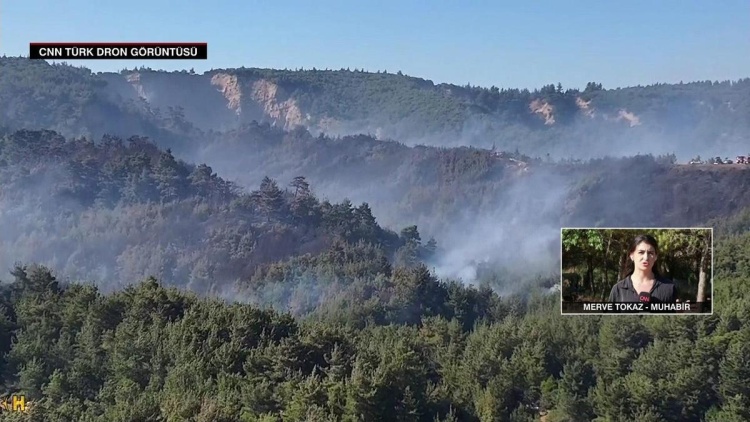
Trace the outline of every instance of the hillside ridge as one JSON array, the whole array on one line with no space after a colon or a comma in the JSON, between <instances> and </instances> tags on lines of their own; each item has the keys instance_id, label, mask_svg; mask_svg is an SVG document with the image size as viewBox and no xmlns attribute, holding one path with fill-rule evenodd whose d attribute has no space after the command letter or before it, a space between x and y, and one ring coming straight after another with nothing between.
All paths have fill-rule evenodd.
<instances>
[{"instance_id":1,"label":"hillside ridge","mask_svg":"<svg viewBox=\"0 0 750 422\"><path fill-rule=\"evenodd\" d=\"M534 90L435 83L425 79L393 73L340 70L284 70L255 68L213 69L202 74L186 71L164 71L141 68L95 74L84 68L7 57L0 60L0 124L15 129L55 129L69 136L115 134L126 137L135 133L160 139L197 139L209 132L227 132L252 121L265 122L293 131L299 125L314 134L341 136L364 133L413 145L453 146L468 145L487 148L495 143L502 148L541 156L589 158L607 155L676 154L682 160L695 155L735 157L747 143L750 124L750 78L733 81L703 81L607 89L592 81L582 91L551 84ZM100 121L108 119L106 127Z\"/></svg>"}]
</instances>

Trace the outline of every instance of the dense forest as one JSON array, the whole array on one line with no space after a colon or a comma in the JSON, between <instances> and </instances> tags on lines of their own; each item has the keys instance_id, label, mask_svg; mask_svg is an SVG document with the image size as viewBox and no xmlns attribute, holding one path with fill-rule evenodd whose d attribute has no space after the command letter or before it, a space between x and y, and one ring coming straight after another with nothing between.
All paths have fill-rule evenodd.
<instances>
[{"instance_id":1,"label":"dense forest","mask_svg":"<svg viewBox=\"0 0 750 422\"><path fill-rule=\"evenodd\" d=\"M324 421L349 420L456 421L627 421L744 421L750 418L750 362L750 303L747 259L735 260L736 255L750 256L749 212L718 222L715 313L711 316L597 317L560 317L557 295L516 298L438 281L422 266L395 269L390 276L374 268L363 272L363 289L379 290L367 300L332 301L299 318L245 304L223 302L167 287L152 278L105 296L92 285L61 283L47 269L34 266L14 269L12 283L3 285L0 323L3 348L2 387L6 392L24 392L29 402L28 413L8 413L3 420L76 421Z\"/></svg>"},{"instance_id":2,"label":"dense forest","mask_svg":"<svg viewBox=\"0 0 750 422\"><path fill-rule=\"evenodd\" d=\"M135 134L157 136L165 143L180 143L178 127L170 122L169 116L162 116L147 112L133 102L116 102L105 92L108 82L93 76L88 69L64 65L49 65L45 62L3 57L0 61L0 127L11 129L43 129L54 130L69 136L80 136L99 137L108 133L129 136Z\"/></svg>"},{"instance_id":3,"label":"dense forest","mask_svg":"<svg viewBox=\"0 0 750 422\"><path fill-rule=\"evenodd\" d=\"M96 143L83 139L68 140L51 131L19 131L0 140L0 226L4 235L0 245L0 261L7 269L13 257L41 260L73 277L93 277L124 281L154 275L167 282L186 285L194 291L219 293L234 281L251 278L262 264L296 256L316 256L326 250L345 252L341 260L356 260L359 254L410 265L418 259L427 259L437 248L434 240L422 240L416 226L404 227L399 233L380 227L366 202L356 206L348 201L334 203L316 198L304 176L295 177L284 187L266 176L257 189L246 192L236 185L221 178L207 165L191 165L176 159L169 150L162 151L146 139L135 137L126 140L107 136Z\"/></svg>"}]
</instances>

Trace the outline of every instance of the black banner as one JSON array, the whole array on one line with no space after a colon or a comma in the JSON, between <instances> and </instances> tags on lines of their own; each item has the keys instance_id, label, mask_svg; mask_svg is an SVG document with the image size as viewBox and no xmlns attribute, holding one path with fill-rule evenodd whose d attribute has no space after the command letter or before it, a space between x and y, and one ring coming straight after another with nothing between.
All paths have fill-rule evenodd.
<instances>
[{"instance_id":1,"label":"black banner","mask_svg":"<svg viewBox=\"0 0 750 422\"><path fill-rule=\"evenodd\" d=\"M116 59L167 60L202 60L207 59L207 43L183 43L163 42L161 43L30 43L29 59L65 60Z\"/></svg>"},{"instance_id":2,"label":"black banner","mask_svg":"<svg viewBox=\"0 0 750 422\"><path fill-rule=\"evenodd\" d=\"M637 302L623 303L601 302L562 302L562 314L624 314L676 314L693 313L710 314L712 311L711 306L711 302L697 302L691 303L681 302L673 303Z\"/></svg>"}]
</instances>

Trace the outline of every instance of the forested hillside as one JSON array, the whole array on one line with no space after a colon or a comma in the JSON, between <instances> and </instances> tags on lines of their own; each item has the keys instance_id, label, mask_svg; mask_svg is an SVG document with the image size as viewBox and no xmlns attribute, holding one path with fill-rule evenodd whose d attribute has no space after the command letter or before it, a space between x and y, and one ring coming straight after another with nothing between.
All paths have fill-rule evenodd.
<instances>
[{"instance_id":1,"label":"forested hillside","mask_svg":"<svg viewBox=\"0 0 750 422\"><path fill-rule=\"evenodd\" d=\"M684 162L694 155L731 157L746 153L750 123L750 78L736 81L710 81L631 87L604 87L592 81L584 88L566 88L554 82L534 90L511 87L483 87L442 84L396 72L352 70L282 70L249 68L212 70L201 75L188 72L165 72L142 68L95 75L86 69L4 56L0 61L0 124L15 129L53 129L72 136L87 134L96 138L106 133L127 137L135 134L154 137L174 148L186 142L201 143L253 121L266 122L291 130L300 125L312 132L339 136L367 133L413 145L419 143L437 146L471 145L486 148L493 146L537 156L588 158L606 155L675 154Z\"/></svg>"},{"instance_id":2,"label":"forested hillside","mask_svg":"<svg viewBox=\"0 0 750 422\"><path fill-rule=\"evenodd\" d=\"M64 65L50 65L43 61L2 57L0 61L0 126L11 130L20 129L44 129L57 131L68 136L86 136L98 138L105 134L116 134L127 137L132 135L155 136L161 140L163 147L180 146L185 140L187 125L184 121L176 122L174 114L154 112L133 101L120 101L109 95L107 82L91 73L88 69Z\"/></svg>"},{"instance_id":3,"label":"forested hillside","mask_svg":"<svg viewBox=\"0 0 750 422\"><path fill-rule=\"evenodd\" d=\"M377 209L380 218L390 222L411 219L433 235L432 230L442 231L460 218L467 208L477 212L471 216L491 214L515 204L527 204L512 213L523 218L523 211L534 208L534 214L550 213L568 225L627 225L638 224L643 215L622 204L632 201L649 208L649 225L692 225L711 218L730 214L750 205L750 196L737 194L746 188L750 166L680 166L675 155L642 154L626 157L607 157L587 160L575 159L554 160L549 157L533 157L518 151L512 152L466 147L452 148L421 146L410 147L394 141L385 142L366 135L342 137L313 136L305 130L285 131L266 124L251 123L229 133L222 140L207 143L197 155L203 161L210 161L227 177L247 185L257 184L266 173L277 178L288 178L296 173L303 174L327 196L347 196L358 201L366 199Z\"/></svg>"},{"instance_id":4,"label":"forested hillside","mask_svg":"<svg viewBox=\"0 0 750 422\"><path fill-rule=\"evenodd\" d=\"M66 139L51 131L20 131L0 139L0 232L0 267L9 268L15 260L39 260L71 277L103 281L105 288L117 287L119 283L154 275L167 282L186 286L194 291L220 294L231 290L235 281L247 280L264 265L286 258L339 251L408 264L419 258L427 258L435 249L434 241L423 244L416 226L406 227L399 233L380 227L367 204L334 203L316 198L303 175L280 184L266 177L255 190L245 191L221 178L207 165L191 165L176 159L169 150L163 152L145 138L133 137L126 141L108 136L95 143L85 139ZM355 257L331 257L340 264Z\"/></svg>"},{"instance_id":5,"label":"forested hillside","mask_svg":"<svg viewBox=\"0 0 750 422\"><path fill-rule=\"evenodd\" d=\"M519 290L518 280L555 280L559 273L559 227L569 225L641 225L644 211L649 214L647 226L700 225L712 218L728 216L750 205L750 200L735 193L744 187L749 169L713 171L672 166L670 157L645 156L574 163L533 160L519 154L500 155L483 149L412 147L362 136L354 138L313 137L305 131L286 132L257 124L232 141L235 158L208 153L224 172L218 173L213 166L188 164L144 137L121 138L106 136L97 140L65 138L51 131L18 131L0 138L0 224L2 231L0 265L9 268L15 261L36 261L77 279L106 280L114 286L151 275L198 291L230 295L245 281L266 277L258 271L266 264L310 254L312 268L320 264L318 254L341 247L354 263L362 256L380 256L383 261L403 263L422 259L440 275L470 282L492 281L497 289ZM301 279L291 284L277 281L286 288L253 292L255 299L288 296ZM321 277L308 276L303 291L314 297L323 293L307 286ZM518 253L511 255L497 253L512 238ZM647 197L638 209L621 205ZM627 183L636 171L642 181L638 184ZM235 183L219 176L226 173L237 175Z\"/></svg>"},{"instance_id":6,"label":"forested hillside","mask_svg":"<svg viewBox=\"0 0 750 422\"><path fill-rule=\"evenodd\" d=\"M527 301L499 298L489 290L477 290L437 281L423 268L397 270L390 278L370 270L362 273L367 285L381 292L369 299L324 304L303 320L241 304L224 303L164 287L153 278L114 294L102 295L93 286L60 283L43 267L16 268L13 283L2 288L0 334L5 353L2 362L2 388L7 392L26 392L30 412L3 415L8 421L154 421L158 420L235 421L331 421L338 420L461 421L685 421L744 421L750 418L750 363L750 296L747 264L732 257L750 256L747 213L720 223L717 238L715 314L711 316L649 317L560 317L557 296L538 296Z\"/></svg>"}]
</instances>

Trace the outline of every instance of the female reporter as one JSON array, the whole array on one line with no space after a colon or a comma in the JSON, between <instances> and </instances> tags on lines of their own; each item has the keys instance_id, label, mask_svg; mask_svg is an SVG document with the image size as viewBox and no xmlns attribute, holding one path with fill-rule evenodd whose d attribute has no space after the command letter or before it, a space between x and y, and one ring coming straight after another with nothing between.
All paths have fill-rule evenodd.
<instances>
[{"instance_id":1,"label":"female reporter","mask_svg":"<svg viewBox=\"0 0 750 422\"><path fill-rule=\"evenodd\" d=\"M655 268L655 264L658 253L658 245L656 239L649 235L638 235L633 241L629 250L630 265L633 267L626 278L617 282L613 287L609 296L608 302L633 302L666 303L677 301L677 292L675 284L671 281L659 275Z\"/></svg>"}]
</instances>

